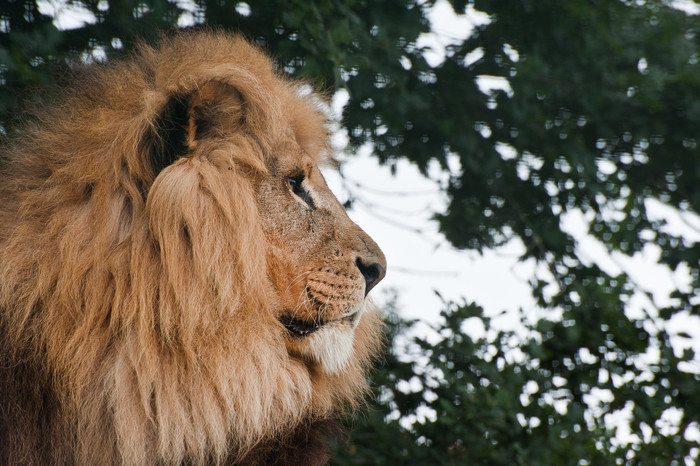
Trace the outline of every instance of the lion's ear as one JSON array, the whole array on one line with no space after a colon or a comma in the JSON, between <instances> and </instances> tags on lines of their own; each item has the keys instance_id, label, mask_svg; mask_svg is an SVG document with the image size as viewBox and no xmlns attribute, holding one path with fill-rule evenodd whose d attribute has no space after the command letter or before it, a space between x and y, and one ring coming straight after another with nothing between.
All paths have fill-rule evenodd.
<instances>
[{"instance_id":1,"label":"lion's ear","mask_svg":"<svg viewBox=\"0 0 700 466\"><path fill-rule=\"evenodd\" d=\"M191 151L196 147L199 141L210 138L224 137L232 132L238 131L245 121L245 103L242 95L234 86L218 81L209 81L193 95L188 113L187 142L188 147Z\"/></svg>"},{"instance_id":2,"label":"lion's ear","mask_svg":"<svg viewBox=\"0 0 700 466\"><path fill-rule=\"evenodd\" d=\"M181 157L195 150L201 141L210 138L220 138L239 130L243 126L245 119L245 103L242 95L234 86L218 81L209 81L193 92L172 95L165 106L155 126L158 134L154 146L152 161L155 175Z\"/></svg>"}]
</instances>

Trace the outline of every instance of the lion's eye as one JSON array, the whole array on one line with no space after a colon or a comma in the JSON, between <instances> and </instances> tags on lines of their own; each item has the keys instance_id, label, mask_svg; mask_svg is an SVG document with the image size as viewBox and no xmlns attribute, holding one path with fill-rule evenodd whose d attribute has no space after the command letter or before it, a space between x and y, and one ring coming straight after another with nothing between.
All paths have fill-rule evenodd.
<instances>
[{"instance_id":1,"label":"lion's eye","mask_svg":"<svg viewBox=\"0 0 700 466\"><path fill-rule=\"evenodd\" d=\"M298 175L292 176L286 179L287 184L292 193L298 197L313 209L315 208L313 200L306 189L302 185L305 178L304 174L300 174Z\"/></svg>"}]
</instances>

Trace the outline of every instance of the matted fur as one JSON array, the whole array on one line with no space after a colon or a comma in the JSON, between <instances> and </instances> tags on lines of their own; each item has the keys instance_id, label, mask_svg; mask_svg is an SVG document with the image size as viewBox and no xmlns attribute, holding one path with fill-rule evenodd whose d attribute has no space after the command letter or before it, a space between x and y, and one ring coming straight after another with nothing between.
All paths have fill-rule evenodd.
<instances>
[{"instance_id":1,"label":"matted fur","mask_svg":"<svg viewBox=\"0 0 700 466\"><path fill-rule=\"evenodd\" d=\"M365 372L379 345L380 324L377 311L365 305L365 289L383 277L384 259L376 245L349 219L327 189L315 165L326 149L325 120L315 97L274 73L270 59L243 39L222 33L200 32L165 38L154 48L143 44L131 58L86 70L57 106L40 111L20 136L4 145L0 177L0 462L4 464L100 464L313 463L327 460L314 431L345 406L357 404L366 390ZM299 322L329 323L307 337L289 330Z\"/></svg>"}]
</instances>

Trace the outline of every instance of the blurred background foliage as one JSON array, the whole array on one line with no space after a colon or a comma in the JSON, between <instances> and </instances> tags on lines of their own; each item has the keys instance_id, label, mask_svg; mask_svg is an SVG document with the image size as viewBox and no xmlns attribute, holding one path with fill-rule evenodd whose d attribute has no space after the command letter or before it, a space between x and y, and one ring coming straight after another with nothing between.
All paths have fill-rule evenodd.
<instances>
[{"instance_id":1,"label":"blurred background foliage","mask_svg":"<svg viewBox=\"0 0 700 466\"><path fill-rule=\"evenodd\" d=\"M7 0L0 3L0 121L3 133L12 133L22 105L50 97L42 90L70 80L70 69L126 54L138 39L153 41L160 32L185 24L205 24L241 32L273 53L282 72L312 80L324 92L345 89L350 97L342 120L350 138L350 152L370 141L378 158L388 164L405 157L424 170L435 161L449 173L447 208L435 215L444 236L454 247L482 251L517 239L525 246L521 260L535 259L539 266L530 284L541 313L534 321L523 315L522 332L500 331L477 303L445 303L440 322L429 337L414 331L414 323L401 321L395 309L387 309L389 351L372 377L376 400L369 413L352 418L350 442L334 445L336 464L484 464L495 465L604 464L693 464L699 455L700 363L683 342L689 335L668 333L668 322L675 318L698 319L700 299L700 245L667 228L664 221L648 214L650 200L669 206L697 232L700 201L700 20L663 0L472 0L448 0L456 13L477 10L489 16L463 43L448 47L444 61L431 67L417 43L420 35L431 30L425 14L434 1L389 0L141 1L92 0L57 2L88 21L66 29L49 15L55 2ZM576 239L562 227L563 215L578 211L588 223L588 232L615 254L630 255L651 246L670 270L682 270L690 277L665 306L624 272L613 276L581 256ZM471 337L463 330L478 321L484 328L483 337ZM483 77L505 85L484 89ZM460 170L449 170L449 159L459 160Z\"/></svg>"}]
</instances>

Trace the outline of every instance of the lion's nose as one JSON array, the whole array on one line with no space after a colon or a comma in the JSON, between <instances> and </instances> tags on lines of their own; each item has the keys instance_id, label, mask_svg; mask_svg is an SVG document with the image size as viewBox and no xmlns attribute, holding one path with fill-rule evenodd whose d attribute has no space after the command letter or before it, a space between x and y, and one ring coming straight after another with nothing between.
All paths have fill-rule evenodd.
<instances>
[{"instance_id":1,"label":"lion's nose","mask_svg":"<svg viewBox=\"0 0 700 466\"><path fill-rule=\"evenodd\" d=\"M386 273L385 267L378 263L369 261L365 262L363 259L358 257L356 260L356 264L363 276L366 282L365 293L365 298L370 290L383 279Z\"/></svg>"}]
</instances>

